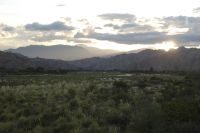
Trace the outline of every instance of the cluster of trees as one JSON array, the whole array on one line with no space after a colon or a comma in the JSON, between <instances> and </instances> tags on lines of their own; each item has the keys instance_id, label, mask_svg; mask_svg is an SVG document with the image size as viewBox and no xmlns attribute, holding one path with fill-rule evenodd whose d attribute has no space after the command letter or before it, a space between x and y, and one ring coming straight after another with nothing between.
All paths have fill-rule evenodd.
<instances>
[{"instance_id":1,"label":"cluster of trees","mask_svg":"<svg viewBox=\"0 0 200 133\"><path fill-rule=\"evenodd\" d=\"M36 84L20 86L2 86L0 89L0 132L5 133L11 133L15 132L26 133L28 132L35 133L101 133L109 132L107 133L195 133L200 132L200 76L195 76L193 75L177 77L170 76L166 78L161 75L157 76L151 75L139 76L126 80L126 77L122 80L106 82L95 80L63 82L43 85Z\"/></svg>"}]
</instances>

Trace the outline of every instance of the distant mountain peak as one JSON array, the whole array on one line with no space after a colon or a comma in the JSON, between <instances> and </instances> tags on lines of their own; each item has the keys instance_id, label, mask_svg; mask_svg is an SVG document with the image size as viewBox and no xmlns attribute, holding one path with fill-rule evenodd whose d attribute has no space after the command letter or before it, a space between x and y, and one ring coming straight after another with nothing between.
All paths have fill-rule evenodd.
<instances>
[{"instance_id":1,"label":"distant mountain peak","mask_svg":"<svg viewBox=\"0 0 200 133\"><path fill-rule=\"evenodd\" d=\"M176 50L181 51L186 51L188 49L183 46L180 47Z\"/></svg>"},{"instance_id":2,"label":"distant mountain peak","mask_svg":"<svg viewBox=\"0 0 200 133\"><path fill-rule=\"evenodd\" d=\"M78 60L86 58L97 57L109 56L119 54L119 52L118 51L110 50L104 50L92 47L89 47L85 45L77 45L73 46L69 45L58 44L58 45L47 46L41 45L33 45L22 47L20 47L16 49L9 49L5 51L10 51L14 53L19 53L28 57L33 58L38 57L48 59L53 59L70 60Z\"/></svg>"}]
</instances>

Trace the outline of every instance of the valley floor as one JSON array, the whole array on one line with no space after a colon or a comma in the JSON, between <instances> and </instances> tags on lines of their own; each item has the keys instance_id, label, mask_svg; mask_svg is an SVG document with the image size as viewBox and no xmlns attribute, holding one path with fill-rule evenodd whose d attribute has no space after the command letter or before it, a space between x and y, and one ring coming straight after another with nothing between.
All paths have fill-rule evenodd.
<instances>
[{"instance_id":1,"label":"valley floor","mask_svg":"<svg viewBox=\"0 0 200 133\"><path fill-rule=\"evenodd\" d=\"M0 133L73 133L195 133L200 132L200 75L196 74L161 74L107 72L69 72L65 74L20 74L16 75L6 74L1 74L0 81Z\"/></svg>"}]
</instances>

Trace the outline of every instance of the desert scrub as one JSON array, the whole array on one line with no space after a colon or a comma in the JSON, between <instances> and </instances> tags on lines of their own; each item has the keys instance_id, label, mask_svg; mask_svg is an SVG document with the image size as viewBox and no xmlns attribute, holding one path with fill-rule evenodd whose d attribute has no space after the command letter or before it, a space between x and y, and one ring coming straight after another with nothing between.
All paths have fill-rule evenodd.
<instances>
[{"instance_id":1,"label":"desert scrub","mask_svg":"<svg viewBox=\"0 0 200 133\"><path fill-rule=\"evenodd\" d=\"M199 132L200 117L200 95L199 84L200 82L198 76L169 74L148 74L138 73L140 74L106 73L97 72L89 73L85 72L83 73L69 73L65 75L25 75L21 76L15 75L8 75L0 79L3 83L0 87L0 133L11 133L15 132L26 133L28 132L33 133L45 132L52 133L74 132L81 133L106 133L104 132L113 133L132 133L130 132L143 133L149 132L152 133L175 133L179 132L183 133L194 132Z\"/></svg>"}]
</instances>

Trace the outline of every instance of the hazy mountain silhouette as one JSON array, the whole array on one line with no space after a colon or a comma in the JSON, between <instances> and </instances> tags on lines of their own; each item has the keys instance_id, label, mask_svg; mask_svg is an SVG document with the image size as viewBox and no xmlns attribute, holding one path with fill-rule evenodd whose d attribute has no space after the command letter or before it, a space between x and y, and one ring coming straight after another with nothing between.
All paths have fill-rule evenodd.
<instances>
[{"instance_id":1,"label":"hazy mountain silhouette","mask_svg":"<svg viewBox=\"0 0 200 133\"><path fill-rule=\"evenodd\" d=\"M9 52L4 52L0 51L0 67L1 69L12 70L21 70L29 68L36 68L41 67L48 70L54 70L61 69L72 70L77 69L76 67L72 65L65 61L49 59L33 58L29 58L20 54L13 53Z\"/></svg>"},{"instance_id":2,"label":"hazy mountain silhouette","mask_svg":"<svg viewBox=\"0 0 200 133\"><path fill-rule=\"evenodd\" d=\"M104 50L92 47L90 47L83 45L72 46L66 45L55 45L51 46L35 45L29 45L31 46L21 47L20 47L16 49L11 49L5 50L15 53L19 53L25 56L33 58L38 57L48 59L53 59L70 60L76 60L81 59L94 57L98 57L109 56L119 54L119 52L118 51L110 50Z\"/></svg>"},{"instance_id":3,"label":"hazy mountain silhouette","mask_svg":"<svg viewBox=\"0 0 200 133\"><path fill-rule=\"evenodd\" d=\"M108 70L131 71L139 71L137 70L144 71L148 70L161 71L200 71L200 50L192 48L193 49L188 49L181 47L176 50L171 50L167 52L162 50L144 50L138 53L125 54L109 57L99 58L101 57L90 58L81 60L71 61L64 61L48 59L34 58L29 58L22 55L8 52L0 52L0 67L11 69L23 69L29 67L43 67L46 69L55 69L78 70L101 70L105 71Z\"/></svg>"}]
</instances>

